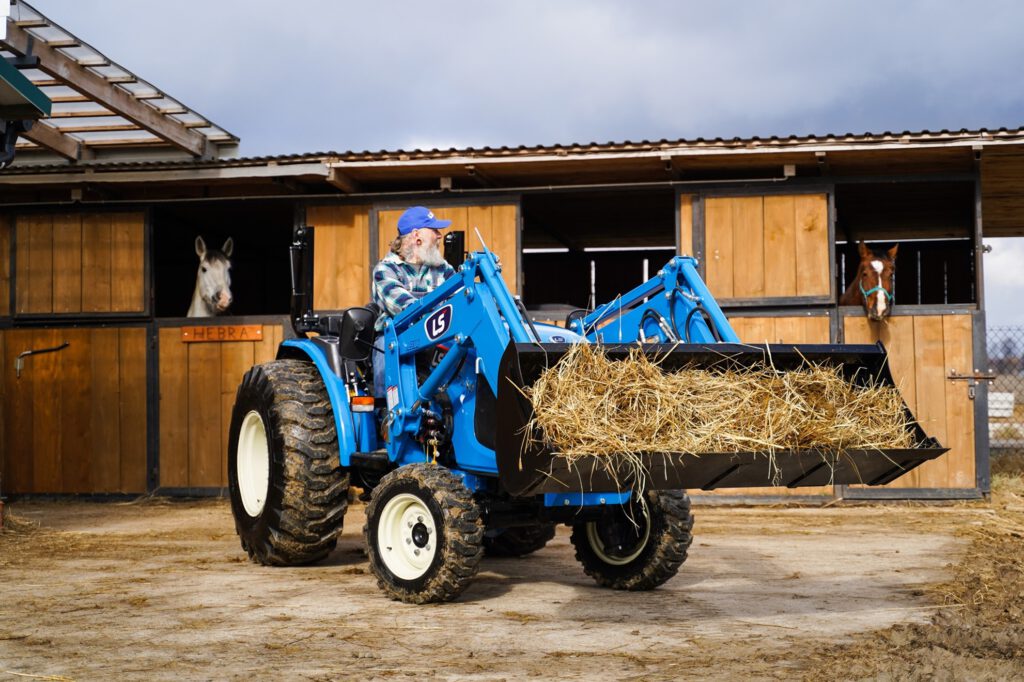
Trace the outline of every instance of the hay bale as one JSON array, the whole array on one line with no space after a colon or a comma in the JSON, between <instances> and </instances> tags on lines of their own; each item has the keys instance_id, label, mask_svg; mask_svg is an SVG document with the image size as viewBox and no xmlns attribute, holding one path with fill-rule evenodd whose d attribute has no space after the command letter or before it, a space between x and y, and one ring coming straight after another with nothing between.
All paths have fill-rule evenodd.
<instances>
[{"instance_id":1,"label":"hay bale","mask_svg":"<svg viewBox=\"0 0 1024 682\"><path fill-rule=\"evenodd\" d=\"M529 427L555 452L567 457L627 455L645 452L727 453L748 451L882 449L910 448L915 444L899 390L871 382L861 386L845 380L839 367L810 363L800 370L782 372L767 364L754 367L689 368L666 373L638 347L625 360L611 361L596 345L578 344L525 391L535 410Z\"/></svg>"}]
</instances>

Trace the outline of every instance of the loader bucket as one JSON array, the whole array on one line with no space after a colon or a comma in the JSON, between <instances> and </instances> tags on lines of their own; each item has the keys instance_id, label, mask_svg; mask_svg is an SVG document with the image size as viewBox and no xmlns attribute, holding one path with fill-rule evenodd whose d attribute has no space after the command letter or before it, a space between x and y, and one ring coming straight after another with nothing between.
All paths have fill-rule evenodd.
<instances>
[{"instance_id":1,"label":"loader bucket","mask_svg":"<svg viewBox=\"0 0 1024 682\"><path fill-rule=\"evenodd\" d=\"M917 446L908 449L823 451L819 450L713 453L652 452L640 454L648 489L703 489L786 486L791 487L862 484L883 485L948 450L924 433L904 404ZM501 485L512 496L570 492L608 492L628 490L635 474L627 468L609 473L607 457L583 457L573 462L554 452L526 430L534 411L522 390L532 384L546 368L555 364L572 347L567 344L511 343L500 361L497 407L496 457ZM894 386L883 345L756 345L718 344L644 345L644 352L657 359L665 372L686 368L709 369L727 363L742 367L755 367L769 361L778 370L791 371L811 363L840 366L845 379L859 384L873 379L876 384ZM625 360L634 344L609 344L600 346L610 360Z\"/></svg>"}]
</instances>

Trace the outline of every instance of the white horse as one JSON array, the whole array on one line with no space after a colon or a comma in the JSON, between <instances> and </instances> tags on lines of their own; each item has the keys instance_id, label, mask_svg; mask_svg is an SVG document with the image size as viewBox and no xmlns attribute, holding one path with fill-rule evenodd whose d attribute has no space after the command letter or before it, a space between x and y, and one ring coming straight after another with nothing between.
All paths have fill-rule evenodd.
<instances>
[{"instance_id":1,"label":"white horse","mask_svg":"<svg viewBox=\"0 0 1024 682\"><path fill-rule=\"evenodd\" d=\"M195 288L191 304L187 314L188 317L213 317L223 313L228 309L233 300L230 288L230 274L231 264L229 259L233 250L233 238L227 239L220 250L208 249L202 237L197 237L195 241L195 249L200 261Z\"/></svg>"}]
</instances>

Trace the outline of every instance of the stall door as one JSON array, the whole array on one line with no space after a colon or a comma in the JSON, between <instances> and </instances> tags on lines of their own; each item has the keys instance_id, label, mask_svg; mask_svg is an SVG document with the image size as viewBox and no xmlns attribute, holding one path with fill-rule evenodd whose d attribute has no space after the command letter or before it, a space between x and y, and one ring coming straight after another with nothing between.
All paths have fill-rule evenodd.
<instances>
[{"instance_id":1,"label":"stall door","mask_svg":"<svg viewBox=\"0 0 1024 682\"><path fill-rule=\"evenodd\" d=\"M926 463L893 482L889 487L935 489L967 489L976 487L974 439L974 412L967 382L949 379L953 371L962 375L973 373L972 315L967 314L949 315L894 316L884 324L871 322L862 316L845 318L845 342L850 343L874 343L880 340L886 347L893 376L911 410L927 434L938 439L942 445L950 448L949 452L937 459Z\"/></svg>"},{"instance_id":2,"label":"stall door","mask_svg":"<svg viewBox=\"0 0 1024 682\"><path fill-rule=\"evenodd\" d=\"M306 223L315 227L314 262L314 310L335 310L364 305L370 300L370 275L372 266L369 262L369 206L332 205L328 206L311 206L307 208Z\"/></svg>"},{"instance_id":3,"label":"stall door","mask_svg":"<svg viewBox=\"0 0 1024 682\"><path fill-rule=\"evenodd\" d=\"M11 329L1 332L3 361L0 454L4 493L137 493L146 492L146 332L145 328L97 329ZM25 357L19 374L14 363L23 351L57 348L65 343L64 349Z\"/></svg>"},{"instance_id":4,"label":"stall door","mask_svg":"<svg viewBox=\"0 0 1024 682\"><path fill-rule=\"evenodd\" d=\"M831 247L828 232L828 203L826 194L764 195L733 197L709 197L705 199L706 280L710 290L720 303L727 304L730 300L749 301L757 299L805 297L820 299L830 296L831 286L829 267ZM686 240L684 225L680 239Z\"/></svg>"},{"instance_id":5,"label":"stall door","mask_svg":"<svg viewBox=\"0 0 1024 682\"><path fill-rule=\"evenodd\" d=\"M253 365L273 360L282 338L283 327L279 324L261 324L261 340L188 342L185 335L187 328L167 326L159 329L159 486L166 489L223 488L227 486L227 458L228 432L236 391L244 375Z\"/></svg>"}]
</instances>

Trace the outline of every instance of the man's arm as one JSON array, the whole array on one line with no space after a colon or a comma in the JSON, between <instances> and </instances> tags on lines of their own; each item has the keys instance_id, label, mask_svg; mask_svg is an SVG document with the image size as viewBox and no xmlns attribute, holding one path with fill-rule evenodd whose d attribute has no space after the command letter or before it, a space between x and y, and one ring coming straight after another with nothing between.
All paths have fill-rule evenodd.
<instances>
[{"instance_id":1,"label":"man's arm","mask_svg":"<svg viewBox=\"0 0 1024 682\"><path fill-rule=\"evenodd\" d=\"M391 316L397 315L417 299L404 285L397 273L388 263L381 263L374 269L373 279L374 296L383 306L387 314Z\"/></svg>"}]
</instances>

